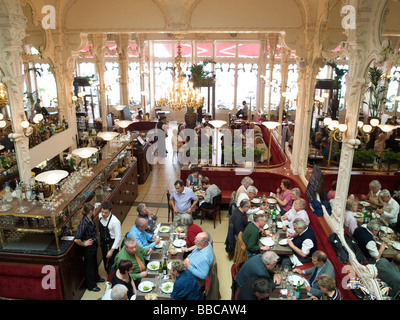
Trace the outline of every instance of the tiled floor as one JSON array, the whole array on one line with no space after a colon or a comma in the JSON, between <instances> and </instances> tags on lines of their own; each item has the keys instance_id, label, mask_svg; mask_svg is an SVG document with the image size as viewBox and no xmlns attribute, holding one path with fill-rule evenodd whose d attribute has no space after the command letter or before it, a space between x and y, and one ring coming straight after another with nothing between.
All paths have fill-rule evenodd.
<instances>
[{"instance_id":1,"label":"tiled floor","mask_svg":"<svg viewBox=\"0 0 400 320\"><path fill-rule=\"evenodd\" d=\"M153 166L153 170L144 184L139 186L139 195L136 200L136 204L143 201L153 213L157 214L159 222L167 222L168 211L167 208L166 191L173 188L174 183L179 177L180 169L178 164L157 164ZM220 286L221 300L230 300L231 294L231 280L230 271L232 263L228 258L225 248L225 243L228 227L228 223L227 210L221 210L221 225L217 220L215 230L212 220L203 220L201 227L205 232L210 232L213 238L214 250L218 268L218 275ZM135 204L131 209L122 225L122 234L124 235L132 227L137 216ZM92 292L87 290L81 300L95 300L102 297L104 293L104 285L100 284L101 291L97 293ZM101 277L106 278L106 276L103 265L99 265L99 272ZM195 220L196 224L200 225L200 220ZM167 154L169 158L171 153Z\"/></svg>"}]
</instances>

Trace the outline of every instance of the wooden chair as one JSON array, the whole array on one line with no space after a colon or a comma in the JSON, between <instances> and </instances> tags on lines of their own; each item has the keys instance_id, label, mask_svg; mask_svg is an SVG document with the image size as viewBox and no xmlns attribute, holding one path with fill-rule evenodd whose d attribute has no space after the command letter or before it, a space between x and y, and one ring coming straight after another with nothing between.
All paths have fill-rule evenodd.
<instances>
[{"instance_id":1,"label":"wooden chair","mask_svg":"<svg viewBox=\"0 0 400 320\"><path fill-rule=\"evenodd\" d=\"M236 265L236 272L238 273L243 264L248 260L248 255L246 246L244 243L242 238L243 232L241 231L238 235L236 242L234 257L234 262Z\"/></svg>"},{"instance_id":2,"label":"wooden chair","mask_svg":"<svg viewBox=\"0 0 400 320\"><path fill-rule=\"evenodd\" d=\"M221 193L213 197L213 206L211 209L207 209L202 207L200 207L201 213L201 223L200 223L201 225L204 218L205 213L206 214L213 217L214 223L214 230L215 228L215 222L217 214L219 214L219 221L221 225L221 207L220 209L222 197Z\"/></svg>"},{"instance_id":3,"label":"wooden chair","mask_svg":"<svg viewBox=\"0 0 400 320\"><path fill-rule=\"evenodd\" d=\"M231 300L235 300L235 294L237 290L237 285L235 277L236 277L237 273L236 269L236 265L237 264L233 263L231 269L231 273L232 283L231 287L232 291Z\"/></svg>"}]
</instances>

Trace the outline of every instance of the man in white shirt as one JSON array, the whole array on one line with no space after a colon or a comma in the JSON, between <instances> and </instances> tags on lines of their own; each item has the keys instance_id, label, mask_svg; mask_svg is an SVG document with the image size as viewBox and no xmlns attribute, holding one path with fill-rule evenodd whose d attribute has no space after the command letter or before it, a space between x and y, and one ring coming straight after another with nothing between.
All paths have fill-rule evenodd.
<instances>
[{"instance_id":1,"label":"man in white shirt","mask_svg":"<svg viewBox=\"0 0 400 320\"><path fill-rule=\"evenodd\" d=\"M377 209L377 213L381 214L385 220L388 220L389 226L393 228L396 226L398 218L399 210L399 203L395 200L392 198L390 193L387 189L383 189L380 193L380 197L383 203L383 208L381 209Z\"/></svg>"},{"instance_id":2,"label":"man in white shirt","mask_svg":"<svg viewBox=\"0 0 400 320\"><path fill-rule=\"evenodd\" d=\"M114 262L115 257L119 251L119 247L121 239L121 224L119 220L116 216L111 213L112 206L111 202L104 202L101 206L101 210L99 214L99 222L100 244L102 251L104 267L107 274L111 273Z\"/></svg>"},{"instance_id":3,"label":"man in white shirt","mask_svg":"<svg viewBox=\"0 0 400 320\"><path fill-rule=\"evenodd\" d=\"M294 202L294 207L295 213L291 219L289 220L288 218L289 224L288 226L283 225L282 228L283 231L286 231L288 237L290 238L296 235L295 229L293 225L294 220L298 218L301 218L306 224L308 226L310 221L307 213L305 209L307 204L305 200L301 198Z\"/></svg>"}]
</instances>

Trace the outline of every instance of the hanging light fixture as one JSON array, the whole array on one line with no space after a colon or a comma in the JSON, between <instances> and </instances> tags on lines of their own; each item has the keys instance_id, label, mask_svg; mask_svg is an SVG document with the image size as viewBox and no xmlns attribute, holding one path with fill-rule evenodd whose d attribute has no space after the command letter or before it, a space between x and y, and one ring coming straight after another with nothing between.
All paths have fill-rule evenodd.
<instances>
[{"instance_id":1,"label":"hanging light fixture","mask_svg":"<svg viewBox=\"0 0 400 320\"><path fill-rule=\"evenodd\" d=\"M156 104L160 106L165 106L170 108L174 110L180 110L184 108L190 108L197 109L203 106L204 99L200 95L200 91L193 88L193 83L189 81L187 85L184 82L184 76L182 73L182 68L181 63L183 62L183 58L181 52L181 45L178 41L177 51L177 55L175 59L175 74L173 83L172 87L168 89L167 93L158 100Z\"/></svg>"}]
</instances>

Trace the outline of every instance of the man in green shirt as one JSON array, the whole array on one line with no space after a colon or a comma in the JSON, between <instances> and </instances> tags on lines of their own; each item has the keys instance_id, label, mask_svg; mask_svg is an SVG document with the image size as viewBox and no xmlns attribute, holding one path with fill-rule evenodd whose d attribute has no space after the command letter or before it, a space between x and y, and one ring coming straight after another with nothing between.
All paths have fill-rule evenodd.
<instances>
[{"instance_id":1,"label":"man in green shirt","mask_svg":"<svg viewBox=\"0 0 400 320\"><path fill-rule=\"evenodd\" d=\"M242 238L247 250L248 256L250 259L254 255L260 253L260 250L267 251L271 248L268 246L264 246L260 247L259 241L263 232L266 221L266 216L263 214L259 214L254 216L254 221L250 222L244 230Z\"/></svg>"},{"instance_id":2,"label":"man in green shirt","mask_svg":"<svg viewBox=\"0 0 400 320\"><path fill-rule=\"evenodd\" d=\"M137 245L137 240L133 237L127 237L124 242L124 246L115 257L115 265L117 268L121 260L130 260L133 266L133 270L131 274L132 278L137 286L140 282L141 278L147 277L147 274L144 257L148 254L147 250Z\"/></svg>"}]
</instances>

